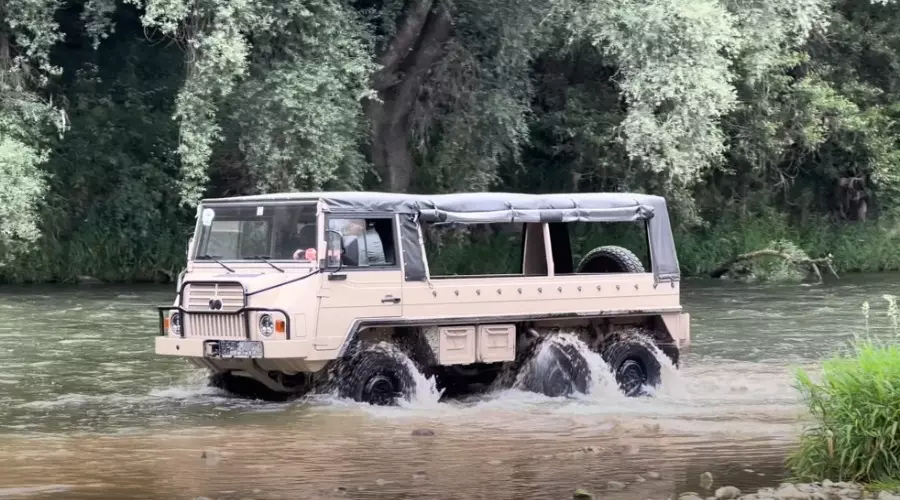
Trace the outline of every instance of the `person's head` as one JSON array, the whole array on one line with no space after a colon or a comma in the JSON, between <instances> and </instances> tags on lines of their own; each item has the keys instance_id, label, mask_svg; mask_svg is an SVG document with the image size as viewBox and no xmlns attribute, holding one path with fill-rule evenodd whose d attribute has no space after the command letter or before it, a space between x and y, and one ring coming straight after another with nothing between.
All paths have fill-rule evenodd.
<instances>
[{"instance_id":1,"label":"person's head","mask_svg":"<svg viewBox=\"0 0 900 500\"><path fill-rule=\"evenodd\" d=\"M366 229L365 221L360 219L351 219L347 221L346 229L347 233L353 235L360 235L364 233Z\"/></svg>"}]
</instances>

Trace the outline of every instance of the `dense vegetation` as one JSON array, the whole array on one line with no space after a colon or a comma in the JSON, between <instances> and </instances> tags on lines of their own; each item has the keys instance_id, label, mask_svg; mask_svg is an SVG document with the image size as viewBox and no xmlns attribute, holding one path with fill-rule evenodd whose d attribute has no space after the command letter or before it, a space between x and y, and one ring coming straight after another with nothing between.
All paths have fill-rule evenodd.
<instances>
[{"instance_id":1,"label":"dense vegetation","mask_svg":"<svg viewBox=\"0 0 900 500\"><path fill-rule=\"evenodd\" d=\"M676 210L681 261L686 274L701 274L736 253L764 246L776 239L792 241L810 255L833 253L839 271L900 269L895 203L900 199L900 148L895 121L900 114L900 5L879 0L751 0L534 0L279 0L6 0L0 3L0 281L70 280L82 274L111 280L162 279L180 270L197 200L203 196L295 189L386 189L400 191L498 190L545 191L633 190L666 194ZM448 262L466 249L445 247ZM457 257L460 267L474 261Z\"/></svg>"},{"instance_id":2,"label":"dense vegetation","mask_svg":"<svg viewBox=\"0 0 900 500\"><path fill-rule=\"evenodd\" d=\"M788 460L797 477L814 481L828 478L837 481L858 481L896 488L900 477L900 415L896 412L900 404L900 347L895 343L900 332L900 316L894 296L885 296L889 303L888 314L892 328L891 338L880 338L870 332L868 303L864 304L866 327L865 335L856 336L851 355L836 357L825 361L821 380L816 381L802 369L797 375L798 384L815 420L815 425L808 428L802 437L800 447Z\"/></svg>"}]
</instances>

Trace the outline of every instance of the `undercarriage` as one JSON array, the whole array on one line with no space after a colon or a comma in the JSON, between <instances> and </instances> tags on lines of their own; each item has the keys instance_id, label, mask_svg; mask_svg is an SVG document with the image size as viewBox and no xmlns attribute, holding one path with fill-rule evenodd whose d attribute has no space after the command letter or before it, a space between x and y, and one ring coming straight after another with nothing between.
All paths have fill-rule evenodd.
<instances>
[{"instance_id":1,"label":"undercarriage","mask_svg":"<svg viewBox=\"0 0 900 500\"><path fill-rule=\"evenodd\" d=\"M606 380L605 373L611 376L620 392L629 397L647 396L662 383L662 363L678 364L679 351L665 332L655 331L649 318L642 318L640 322L624 323L615 328L594 321L581 328L534 325L517 325L516 352L514 361L457 365L441 365L427 340L427 328L377 329L361 332L342 357L335 359L318 372L289 374L250 369L214 372L211 377L211 384L237 396L279 401L315 394L329 394L355 401L377 405L391 405L415 397L417 381L433 378L443 400L462 398L509 389L538 393L550 397L568 397L590 394L598 380Z\"/></svg>"}]
</instances>

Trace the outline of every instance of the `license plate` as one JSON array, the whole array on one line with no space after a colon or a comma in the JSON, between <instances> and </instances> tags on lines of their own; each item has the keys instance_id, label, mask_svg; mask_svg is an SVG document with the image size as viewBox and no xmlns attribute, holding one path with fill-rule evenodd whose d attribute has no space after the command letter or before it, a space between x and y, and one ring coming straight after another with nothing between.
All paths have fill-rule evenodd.
<instances>
[{"instance_id":1,"label":"license plate","mask_svg":"<svg viewBox=\"0 0 900 500\"><path fill-rule=\"evenodd\" d=\"M263 358L263 343L259 341L222 340L207 345L207 355L211 357L226 358Z\"/></svg>"}]
</instances>

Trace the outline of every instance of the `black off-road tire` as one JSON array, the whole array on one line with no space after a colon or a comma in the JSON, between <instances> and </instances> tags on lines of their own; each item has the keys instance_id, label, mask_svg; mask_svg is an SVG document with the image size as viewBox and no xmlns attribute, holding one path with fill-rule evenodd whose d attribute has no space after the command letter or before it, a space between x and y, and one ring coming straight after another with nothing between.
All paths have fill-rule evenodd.
<instances>
[{"instance_id":1,"label":"black off-road tire","mask_svg":"<svg viewBox=\"0 0 900 500\"><path fill-rule=\"evenodd\" d=\"M590 251L580 261L576 269L576 273L642 273L646 272L643 264L639 258L631 251L622 247L616 246L601 246Z\"/></svg>"},{"instance_id":2,"label":"black off-road tire","mask_svg":"<svg viewBox=\"0 0 900 500\"><path fill-rule=\"evenodd\" d=\"M591 378L591 371L589 363L574 345L545 341L534 349L522 365L519 371L521 375L516 384L518 389L539 393L549 397L569 396L576 392L586 394L589 390ZM544 361L538 359L542 354L542 350L546 350Z\"/></svg>"},{"instance_id":3,"label":"black off-road tire","mask_svg":"<svg viewBox=\"0 0 900 500\"><path fill-rule=\"evenodd\" d=\"M359 402L380 406L392 406L397 404L400 399L409 399L415 391L415 380L408 364L392 352L378 349L362 349L357 352L349 359L342 363L338 373L338 388L339 396Z\"/></svg>"},{"instance_id":4,"label":"black off-road tire","mask_svg":"<svg viewBox=\"0 0 900 500\"><path fill-rule=\"evenodd\" d=\"M647 396L645 386L656 388L661 384L661 366L651 349L641 342L631 339L621 339L611 344L601 351L601 355L612 371L621 391L629 397Z\"/></svg>"}]
</instances>

